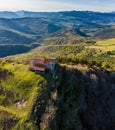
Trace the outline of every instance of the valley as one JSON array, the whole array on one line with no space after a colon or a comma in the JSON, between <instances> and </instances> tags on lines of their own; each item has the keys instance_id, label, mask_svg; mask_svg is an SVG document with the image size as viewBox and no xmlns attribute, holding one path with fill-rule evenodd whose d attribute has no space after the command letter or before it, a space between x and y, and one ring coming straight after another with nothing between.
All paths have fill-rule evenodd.
<instances>
[{"instance_id":1,"label":"valley","mask_svg":"<svg viewBox=\"0 0 115 130\"><path fill-rule=\"evenodd\" d=\"M45 13L29 12L25 12L21 11L23 12L0 12L0 46L2 46L3 50L2 50L5 54L0 53L0 57L4 57L6 56L13 55L25 52L27 52L32 49L35 44L35 47L44 44L73 44L77 44L92 41L96 41L100 39L102 40L106 39L113 38L115 37L115 14L111 13L102 13L87 11L73 11L55 12ZM11 49L12 46L12 51L6 51L10 45ZM20 51L21 48L25 48L24 51ZM25 46L29 44L29 47ZM22 13L24 15L21 17ZM5 44L5 49L4 47ZM14 47L15 44L15 49Z\"/></svg>"}]
</instances>

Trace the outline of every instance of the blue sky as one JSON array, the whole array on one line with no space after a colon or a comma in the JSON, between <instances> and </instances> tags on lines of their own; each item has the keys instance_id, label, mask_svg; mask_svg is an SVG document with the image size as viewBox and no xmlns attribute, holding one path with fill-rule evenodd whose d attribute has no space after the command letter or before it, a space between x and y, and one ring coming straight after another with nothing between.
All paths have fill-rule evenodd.
<instances>
[{"instance_id":1,"label":"blue sky","mask_svg":"<svg viewBox=\"0 0 115 130\"><path fill-rule=\"evenodd\" d=\"M34 11L56 11L73 10L84 10L99 11L104 12L115 11L115 0L0 0L0 11L8 10L9 11L25 10Z\"/></svg>"}]
</instances>

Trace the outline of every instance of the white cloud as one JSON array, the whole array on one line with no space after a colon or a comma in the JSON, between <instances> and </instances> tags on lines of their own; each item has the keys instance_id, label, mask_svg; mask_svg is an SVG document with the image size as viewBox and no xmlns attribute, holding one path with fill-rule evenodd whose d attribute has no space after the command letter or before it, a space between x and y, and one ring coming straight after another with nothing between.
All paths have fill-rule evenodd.
<instances>
[{"instance_id":1,"label":"white cloud","mask_svg":"<svg viewBox=\"0 0 115 130\"><path fill-rule=\"evenodd\" d=\"M54 11L71 10L85 10L102 11L113 11L115 6L115 4L105 4L103 1L103 4L96 1L100 1L99 0L95 0L95 4L91 4L91 2L89 5L89 2L84 4L82 0L82 3L78 3L74 1L75 2L63 2L55 0L1 0L0 5L0 10L24 10L41 11Z\"/></svg>"}]
</instances>

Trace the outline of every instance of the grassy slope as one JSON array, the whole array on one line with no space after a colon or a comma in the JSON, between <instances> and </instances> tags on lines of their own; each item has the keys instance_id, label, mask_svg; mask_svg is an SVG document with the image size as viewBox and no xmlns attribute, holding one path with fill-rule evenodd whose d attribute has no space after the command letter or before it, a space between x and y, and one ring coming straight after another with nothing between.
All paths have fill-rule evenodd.
<instances>
[{"instance_id":1,"label":"grassy slope","mask_svg":"<svg viewBox=\"0 0 115 130\"><path fill-rule=\"evenodd\" d=\"M74 28L72 28L68 27L68 28L63 29L48 36L40 41L41 44L50 44L48 45L55 44L59 45L62 44L70 44L68 43L75 44L84 43L88 41L88 39L87 35L80 31Z\"/></svg>"},{"instance_id":2,"label":"grassy slope","mask_svg":"<svg viewBox=\"0 0 115 130\"><path fill-rule=\"evenodd\" d=\"M30 36L32 35L25 34L22 32L16 31L18 30L9 29L5 28L7 29L1 29L0 27L0 44L29 44L36 41L36 40L35 36Z\"/></svg>"},{"instance_id":3,"label":"grassy slope","mask_svg":"<svg viewBox=\"0 0 115 130\"><path fill-rule=\"evenodd\" d=\"M108 28L106 28L102 29L97 31L97 32L92 33L92 37L98 39L105 39L114 38L115 36L115 26Z\"/></svg>"},{"instance_id":4,"label":"grassy slope","mask_svg":"<svg viewBox=\"0 0 115 130\"><path fill-rule=\"evenodd\" d=\"M6 58L17 62L23 62L21 61L27 62L31 60L32 58L40 56L44 57L61 58L59 57L69 58L76 63L76 60L79 60L81 64L81 62L88 62L88 64L95 65L95 62L104 68L106 68L106 66L109 66L110 68L115 70L115 59L115 39L113 38L114 39L103 40L99 40L95 43L94 44L90 43L84 44L74 44L54 45L47 45L41 46L37 48L32 50L32 51L28 53Z\"/></svg>"},{"instance_id":5,"label":"grassy slope","mask_svg":"<svg viewBox=\"0 0 115 130\"><path fill-rule=\"evenodd\" d=\"M7 79L1 78L0 79L0 84L1 88L0 89L1 93L0 98L0 111L1 115L0 119L3 119L6 113L9 114L9 118L14 119L11 123L11 120L9 119L10 124L12 124L15 122L15 127L12 125L11 128L16 130L19 129L23 130L28 129L34 129L30 121L29 120L29 115L31 111L33 105L42 87L39 85L46 82L44 78L42 76L34 74L33 72L29 71L28 66L28 65L21 64L11 63L4 61L2 61L1 65L0 63L1 68L0 70L7 70L12 74L8 76ZM25 102L25 106L20 108L18 104L16 107L16 104L20 103L20 105L23 100ZM3 125L1 125L0 128L3 129ZM8 115L6 119L4 119L4 120L8 119ZM2 124L1 121L0 122L0 124ZM2 114L3 112L3 116ZM6 129L8 129L7 127Z\"/></svg>"},{"instance_id":6,"label":"grassy slope","mask_svg":"<svg viewBox=\"0 0 115 130\"><path fill-rule=\"evenodd\" d=\"M113 39L104 40L100 41L100 40L96 42L96 44L89 46L87 47L90 49L95 49L97 52L100 51L100 54L101 56L105 54L106 56L107 57L111 59L111 58L115 58L115 38L111 38Z\"/></svg>"}]
</instances>

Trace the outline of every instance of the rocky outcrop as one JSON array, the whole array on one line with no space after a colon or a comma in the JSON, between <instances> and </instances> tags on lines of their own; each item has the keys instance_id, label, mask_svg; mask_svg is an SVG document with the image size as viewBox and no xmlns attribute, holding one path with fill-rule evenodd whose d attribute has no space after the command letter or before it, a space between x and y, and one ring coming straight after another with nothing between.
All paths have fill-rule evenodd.
<instances>
[{"instance_id":1,"label":"rocky outcrop","mask_svg":"<svg viewBox=\"0 0 115 130\"><path fill-rule=\"evenodd\" d=\"M43 92L39 95L35 105L34 106L32 110L32 114L31 116L34 121L34 124L38 126L38 129L43 130L41 129L50 130L115 130L115 125L114 127L115 121L115 104L114 100L115 96L115 73L113 72L108 72L95 68L89 68L86 70L76 69L64 67L63 68L59 67L58 74L58 78L54 79L48 83Z\"/></svg>"}]
</instances>

